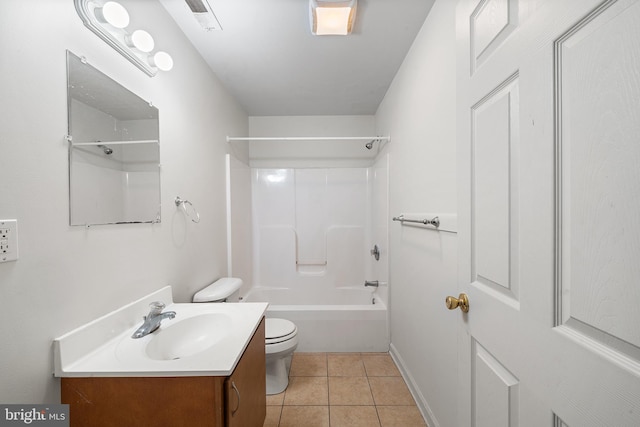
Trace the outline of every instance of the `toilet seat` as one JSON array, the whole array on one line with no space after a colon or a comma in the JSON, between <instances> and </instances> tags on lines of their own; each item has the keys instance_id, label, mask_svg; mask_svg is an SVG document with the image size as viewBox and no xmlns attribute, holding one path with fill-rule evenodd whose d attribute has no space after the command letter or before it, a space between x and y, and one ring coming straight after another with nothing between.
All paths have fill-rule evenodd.
<instances>
[{"instance_id":1,"label":"toilet seat","mask_svg":"<svg viewBox=\"0 0 640 427\"><path fill-rule=\"evenodd\" d=\"M272 318L266 318L265 341L266 345L277 344L292 339L297 333L297 329L294 323L286 319Z\"/></svg>"},{"instance_id":2,"label":"toilet seat","mask_svg":"<svg viewBox=\"0 0 640 427\"><path fill-rule=\"evenodd\" d=\"M297 326L289 320L277 318L266 318L265 323L265 347L266 369L266 389L267 395L279 394L287 388L288 382L289 369L291 362L291 357L298 345Z\"/></svg>"}]
</instances>

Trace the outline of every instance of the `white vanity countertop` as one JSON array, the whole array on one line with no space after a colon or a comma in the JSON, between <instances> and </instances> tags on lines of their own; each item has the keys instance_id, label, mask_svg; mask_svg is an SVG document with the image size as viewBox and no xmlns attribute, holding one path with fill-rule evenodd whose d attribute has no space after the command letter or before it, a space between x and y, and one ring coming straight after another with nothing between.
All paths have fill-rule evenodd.
<instances>
[{"instance_id":1,"label":"white vanity countertop","mask_svg":"<svg viewBox=\"0 0 640 427\"><path fill-rule=\"evenodd\" d=\"M268 303L172 303L171 287L166 287L72 331L54 340L54 375L60 377L123 377L198 376L227 376L232 373L266 311ZM224 320L214 324L215 338L212 345L200 351L172 360L157 360L148 355L148 344L163 334L177 336L165 333L179 322L198 317ZM176 318L163 320L159 329L143 338L133 339L132 334L142 323L142 317L149 312L148 304L153 301L162 301L167 305L163 312L176 311ZM209 332L196 332L188 338L195 343Z\"/></svg>"}]
</instances>

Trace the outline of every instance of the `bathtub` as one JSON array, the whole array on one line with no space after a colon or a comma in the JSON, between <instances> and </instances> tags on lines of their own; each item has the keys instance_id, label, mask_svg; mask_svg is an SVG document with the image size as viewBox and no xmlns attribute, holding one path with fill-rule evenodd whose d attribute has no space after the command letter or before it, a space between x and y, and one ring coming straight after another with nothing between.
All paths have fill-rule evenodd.
<instances>
[{"instance_id":1,"label":"bathtub","mask_svg":"<svg viewBox=\"0 0 640 427\"><path fill-rule=\"evenodd\" d=\"M387 307L374 291L367 288L346 287L321 290L309 287L291 288L255 287L242 297L242 301L255 302L269 302L267 316L287 319L295 323L298 329L299 343L296 352L386 352L389 348L389 333Z\"/></svg>"}]
</instances>

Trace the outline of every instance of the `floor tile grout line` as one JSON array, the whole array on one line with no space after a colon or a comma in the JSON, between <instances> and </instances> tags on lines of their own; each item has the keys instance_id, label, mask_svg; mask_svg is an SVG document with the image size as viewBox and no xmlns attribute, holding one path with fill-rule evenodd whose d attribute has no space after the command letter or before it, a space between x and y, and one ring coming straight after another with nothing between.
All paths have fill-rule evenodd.
<instances>
[{"instance_id":1,"label":"floor tile grout line","mask_svg":"<svg viewBox=\"0 0 640 427\"><path fill-rule=\"evenodd\" d=\"M382 377L389 378L397 378L399 375L369 375L369 373L364 362L364 357L375 356L369 353L365 356L361 353L359 353L359 360L362 364L364 372L364 376L367 380L373 403L372 405L355 405L351 404L347 405L332 405L330 401L329 378L364 377L361 375L329 375L329 355L332 353L321 353L326 374L320 375L289 375L290 377L326 377L327 381L327 405L287 405L290 406L302 406L327 407L327 411L329 418L329 427L331 424L331 406L354 406L375 407L377 420L380 426L382 426L382 421L380 416L379 407L383 406L404 407L411 407L416 405L378 405L375 400L371 386L370 378L378 378ZM282 401L279 405L271 405L280 407L280 416L278 420L278 426L281 424L283 417L286 396L286 389ZM316 353L305 353L311 355L316 355ZM404 379L400 374L400 378L404 381ZM382 356L386 353L381 353L380 356Z\"/></svg>"}]
</instances>

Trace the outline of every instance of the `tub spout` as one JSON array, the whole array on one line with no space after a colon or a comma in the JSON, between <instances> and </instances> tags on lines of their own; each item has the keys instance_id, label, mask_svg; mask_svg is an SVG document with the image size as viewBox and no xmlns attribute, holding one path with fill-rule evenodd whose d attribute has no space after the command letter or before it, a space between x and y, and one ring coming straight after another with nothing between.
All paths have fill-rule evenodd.
<instances>
[{"instance_id":1,"label":"tub spout","mask_svg":"<svg viewBox=\"0 0 640 427\"><path fill-rule=\"evenodd\" d=\"M365 287L369 286L376 287L376 289L379 285L379 281L375 280L376 281L366 281L366 279L364 285Z\"/></svg>"}]
</instances>

